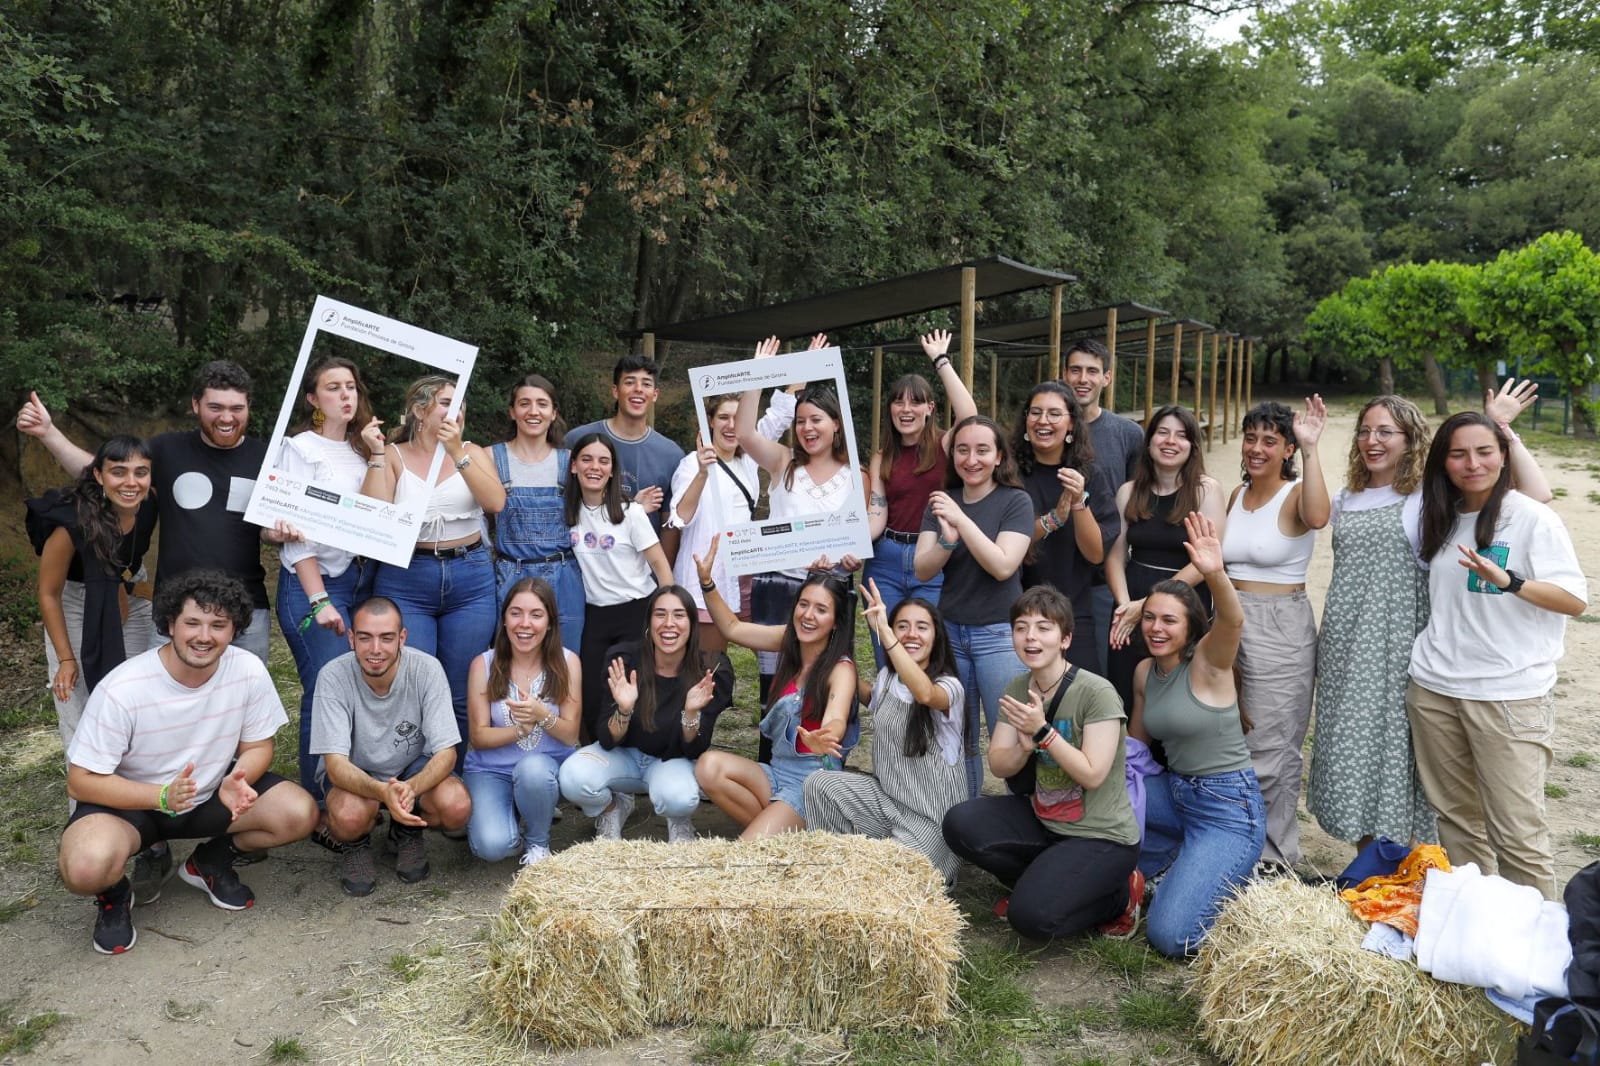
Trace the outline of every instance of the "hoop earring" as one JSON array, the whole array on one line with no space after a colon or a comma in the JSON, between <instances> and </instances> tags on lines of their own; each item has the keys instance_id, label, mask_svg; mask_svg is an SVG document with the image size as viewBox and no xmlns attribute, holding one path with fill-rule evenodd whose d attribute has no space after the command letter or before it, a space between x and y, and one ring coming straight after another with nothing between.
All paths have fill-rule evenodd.
<instances>
[{"instance_id":1,"label":"hoop earring","mask_svg":"<svg viewBox=\"0 0 1600 1066\"><path fill-rule=\"evenodd\" d=\"M320 408L315 408L312 413L309 420L312 427L319 430L323 427L326 421L326 417L324 413Z\"/></svg>"}]
</instances>

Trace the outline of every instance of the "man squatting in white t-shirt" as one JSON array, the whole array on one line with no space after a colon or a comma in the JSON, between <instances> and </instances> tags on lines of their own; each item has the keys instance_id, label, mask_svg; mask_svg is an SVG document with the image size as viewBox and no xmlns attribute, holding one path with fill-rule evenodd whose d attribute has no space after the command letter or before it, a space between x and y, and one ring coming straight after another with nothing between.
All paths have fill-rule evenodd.
<instances>
[{"instance_id":1,"label":"man squatting in white t-shirt","mask_svg":"<svg viewBox=\"0 0 1600 1066\"><path fill-rule=\"evenodd\" d=\"M195 570L170 580L157 591L153 607L155 627L172 642L127 660L104 678L91 695L68 753L68 793L77 803L59 847L59 868L65 886L76 895L95 896L98 910L92 945L103 954L121 954L135 945L136 931L130 918L135 895L123 871L128 858L159 840L205 838L177 873L221 908L238 911L254 905L254 895L232 870L237 851L268 849L307 837L318 821L317 805L306 791L270 771L276 733L288 720L265 665L257 657L232 645L235 636L248 628L254 607L242 582L215 570ZM160 895L159 879L155 891L136 900L149 903Z\"/></svg>"}]
</instances>

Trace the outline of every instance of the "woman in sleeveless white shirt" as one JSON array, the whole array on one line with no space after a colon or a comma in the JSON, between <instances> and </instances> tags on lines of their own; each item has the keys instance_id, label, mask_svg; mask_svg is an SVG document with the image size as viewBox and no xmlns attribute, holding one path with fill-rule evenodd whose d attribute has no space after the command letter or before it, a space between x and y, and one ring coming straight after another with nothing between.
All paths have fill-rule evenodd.
<instances>
[{"instance_id":1,"label":"woman in sleeveless white shirt","mask_svg":"<svg viewBox=\"0 0 1600 1066\"><path fill-rule=\"evenodd\" d=\"M1300 861L1297 812L1303 764L1301 749L1310 724L1316 656L1316 622L1304 587L1316 531L1328 523L1332 508L1317 449L1326 419L1326 406L1315 394L1299 414L1272 400L1255 405L1243 418L1241 449L1244 482L1232 495L1221 545L1227 573L1239 595L1246 616L1237 663L1242 683L1239 701L1252 726L1246 737L1267 810L1267 841L1262 858L1263 866L1280 873ZM1304 456L1304 478L1295 476L1295 453Z\"/></svg>"},{"instance_id":2,"label":"woman in sleeveless white shirt","mask_svg":"<svg viewBox=\"0 0 1600 1066\"><path fill-rule=\"evenodd\" d=\"M415 550L408 566L379 565L373 592L392 599L401 609L407 646L437 657L446 671L460 735L468 737L467 684L471 661L491 643L497 621L495 576L489 549L483 538L484 513L499 513L507 497L486 451L462 438L462 416L446 417L456 389L453 378L432 374L413 383L406 393L404 421L381 469L374 470L369 485L381 479L400 502L424 496L427 501ZM436 451L442 444L445 456L432 486L426 479ZM465 754L465 740L457 751Z\"/></svg>"},{"instance_id":3,"label":"woman in sleeveless white shirt","mask_svg":"<svg viewBox=\"0 0 1600 1066\"><path fill-rule=\"evenodd\" d=\"M309 754L316 679L324 665L348 651L347 628L355 606L369 595L374 574L364 559L347 550L300 539L282 544L275 610L286 641L293 655L302 688L299 724L299 783L321 803L322 789L316 778L317 756ZM367 474L372 473L379 498L389 499L380 486L386 443L355 364L337 356L321 360L307 374L305 400L310 412L302 430L285 439L276 468L289 477L345 495L366 491Z\"/></svg>"}]
</instances>

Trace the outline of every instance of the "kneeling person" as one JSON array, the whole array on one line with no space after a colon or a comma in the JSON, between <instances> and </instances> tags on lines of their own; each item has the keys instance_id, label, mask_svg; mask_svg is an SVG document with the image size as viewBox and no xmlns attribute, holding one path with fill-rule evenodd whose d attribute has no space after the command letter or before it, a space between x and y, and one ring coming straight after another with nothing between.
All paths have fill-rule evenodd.
<instances>
[{"instance_id":1,"label":"kneeling person","mask_svg":"<svg viewBox=\"0 0 1600 1066\"><path fill-rule=\"evenodd\" d=\"M265 666L255 656L231 645L234 638L248 628L254 608L242 583L216 571L190 571L162 586L152 608L156 628L172 642L125 661L102 680L91 696L68 754L68 793L78 803L60 844L59 869L68 891L96 897L98 912L93 947L104 954L122 954L137 941L131 915L135 895L122 870L130 857L160 840L205 838L178 872L182 880L204 891L216 906L235 911L253 906L255 896L235 875L232 862L240 850L266 849L307 837L317 822L317 807L307 792L270 771L274 735L288 720ZM136 901L145 904L160 896L160 879L153 892Z\"/></svg>"},{"instance_id":2,"label":"kneeling person","mask_svg":"<svg viewBox=\"0 0 1600 1066\"><path fill-rule=\"evenodd\" d=\"M386 597L373 596L355 608L348 633L352 651L330 662L318 675L310 753L322 756L320 772L325 781L329 834L345 845L341 883L348 895L369 895L377 884L369 837L382 805L390 815L389 842L397 853L396 872L402 881L418 882L430 874L421 830L428 826L460 831L467 823L472 803L462 782L452 775L459 738L447 676L438 660L422 651L404 649L406 632L399 607Z\"/></svg>"}]
</instances>

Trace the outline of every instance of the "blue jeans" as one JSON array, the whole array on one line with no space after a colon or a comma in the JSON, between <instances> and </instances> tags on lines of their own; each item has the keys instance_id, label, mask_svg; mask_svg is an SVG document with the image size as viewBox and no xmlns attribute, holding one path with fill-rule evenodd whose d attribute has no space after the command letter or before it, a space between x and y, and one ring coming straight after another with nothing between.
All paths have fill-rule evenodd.
<instances>
[{"instance_id":1,"label":"blue jeans","mask_svg":"<svg viewBox=\"0 0 1600 1066\"><path fill-rule=\"evenodd\" d=\"M575 653L580 652L586 602L581 570L575 558L550 563L526 562L502 558L495 561L496 595L499 606L503 608L506 595L513 584L524 577L538 577L549 583L555 593L562 646Z\"/></svg>"},{"instance_id":2,"label":"blue jeans","mask_svg":"<svg viewBox=\"0 0 1600 1066\"><path fill-rule=\"evenodd\" d=\"M338 635L314 621L302 631L299 625L310 611L309 600L297 575L293 570L280 567L276 601L276 610L281 630L293 656L302 686L299 721L299 782L321 805L324 797L316 778L317 756L309 754L316 678L324 666L351 649L348 637ZM323 575L324 590L348 628L354 607L370 594L372 574L366 563L357 559L338 577Z\"/></svg>"},{"instance_id":3,"label":"blue jeans","mask_svg":"<svg viewBox=\"0 0 1600 1066\"><path fill-rule=\"evenodd\" d=\"M1009 622L984 625L951 624L946 625L959 677L965 689L964 731L969 798L976 797L981 790L984 774L979 742L980 715L992 738L998 715L998 701L1006 686L1025 669L1014 650Z\"/></svg>"},{"instance_id":4,"label":"blue jeans","mask_svg":"<svg viewBox=\"0 0 1600 1066\"><path fill-rule=\"evenodd\" d=\"M670 818L685 818L691 816L700 803L700 793L695 777L695 760L682 758L662 760L634 749L620 747L607 750L596 743L579 749L562 764L559 779L562 795L591 818L599 815L610 805L615 791L637 795L648 793L657 814Z\"/></svg>"},{"instance_id":5,"label":"blue jeans","mask_svg":"<svg viewBox=\"0 0 1600 1066\"><path fill-rule=\"evenodd\" d=\"M902 543L885 536L874 542L874 556L866 561L862 580L873 579L882 597L887 617L892 617L895 607L905 599L916 596L938 605L943 583L943 572L938 572L930 581L919 581L915 574L913 564L915 545ZM872 632L871 637L876 665L880 670L888 664L876 635Z\"/></svg>"},{"instance_id":6,"label":"blue jeans","mask_svg":"<svg viewBox=\"0 0 1600 1066\"><path fill-rule=\"evenodd\" d=\"M1180 958L1194 954L1227 897L1249 877L1266 841L1266 809L1254 771L1246 769L1194 778L1169 772L1146 779L1146 830L1138 866L1148 878L1165 872L1157 888L1148 913L1147 935L1152 946L1167 957Z\"/></svg>"},{"instance_id":7,"label":"blue jeans","mask_svg":"<svg viewBox=\"0 0 1600 1066\"><path fill-rule=\"evenodd\" d=\"M557 760L542 752L529 752L517 761L511 773L481 770L466 770L461 777L471 798L472 808L467 827L469 847L477 858L492 862L520 853L533 846L549 847L551 821L559 794L558 781L559 765ZM518 831L519 815L524 831Z\"/></svg>"},{"instance_id":8,"label":"blue jeans","mask_svg":"<svg viewBox=\"0 0 1600 1066\"><path fill-rule=\"evenodd\" d=\"M373 593L391 598L400 608L406 632L406 646L437 657L445 670L462 741L458 746L458 768L465 753L467 732L466 697L470 661L491 645L498 619L494 573L487 547L480 544L461 558L439 558L429 554L413 554L408 568L380 564L374 584Z\"/></svg>"}]
</instances>

